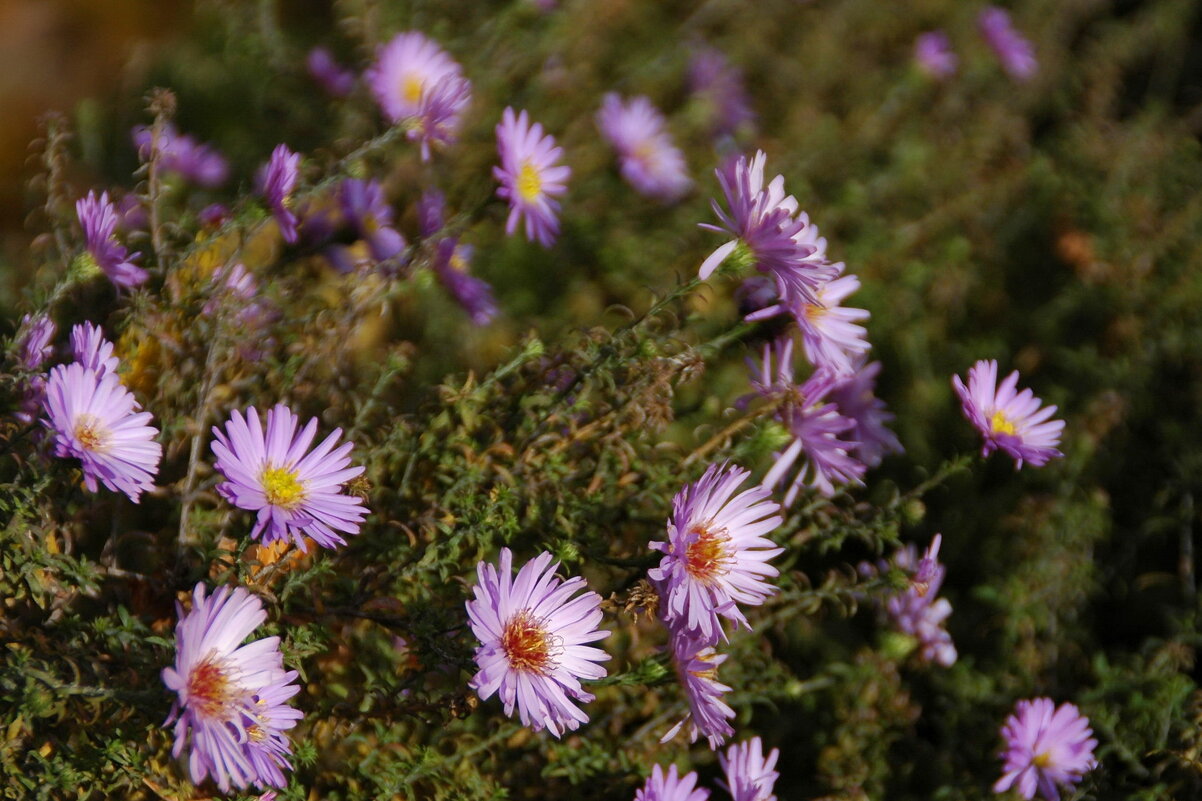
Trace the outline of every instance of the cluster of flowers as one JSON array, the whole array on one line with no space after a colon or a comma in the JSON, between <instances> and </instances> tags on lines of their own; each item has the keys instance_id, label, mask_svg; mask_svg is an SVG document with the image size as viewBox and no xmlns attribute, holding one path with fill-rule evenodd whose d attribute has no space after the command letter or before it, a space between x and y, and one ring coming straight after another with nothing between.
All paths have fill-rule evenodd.
<instances>
[{"instance_id":1,"label":"cluster of flowers","mask_svg":"<svg viewBox=\"0 0 1202 801\"><path fill-rule=\"evenodd\" d=\"M980 34L997 58L1005 72L1017 81L1027 81L1033 78L1038 70L1038 63L1032 45L1013 25L1008 12L998 6L988 6L978 14L978 27ZM914 58L920 69L932 77L941 80L954 75L959 65L959 60L946 33L940 29L921 34L915 41Z\"/></svg>"},{"instance_id":2,"label":"cluster of flowers","mask_svg":"<svg viewBox=\"0 0 1202 801\"><path fill-rule=\"evenodd\" d=\"M775 768L780 752L775 748L765 757L761 738L755 737L749 740L729 747L725 754L719 753L719 760L726 781L720 783L734 801L777 801L773 790L779 775ZM695 771L680 776L675 765L671 765L666 772L657 764L644 786L635 793L634 801L707 801L711 791L698 786L698 776Z\"/></svg>"}]
</instances>

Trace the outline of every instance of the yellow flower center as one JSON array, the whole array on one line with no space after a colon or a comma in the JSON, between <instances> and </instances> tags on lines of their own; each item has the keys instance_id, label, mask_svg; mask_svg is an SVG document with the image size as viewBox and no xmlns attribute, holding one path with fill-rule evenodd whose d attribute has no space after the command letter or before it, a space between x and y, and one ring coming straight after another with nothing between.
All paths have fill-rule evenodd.
<instances>
[{"instance_id":1,"label":"yellow flower center","mask_svg":"<svg viewBox=\"0 0 1202 801\"><path fill-rule=\"evenodd\" d=\"M91 415L84 414L79 416L76 420L74 435L77 440L84 449L95 452L103 452L107 446L110 438L110 433L103 425L99 419Z\"/></svg>"},{"instance_id":2,"label":"yellow flower center","mask_svg":"<svg viewBox=\"0 0 1202 801\"><path fill-rule=\"evenodd\" d=\"M542 181L539 171L528 161L524 161L519 171L517 182L517 187L520 197L527 201L532 201L542 193Z\"/></svg>"},{"instance_id":3,"label":"yellow flower center","mask_svg":"<svg viewBox=\"0 0 1202 801\"><path fill-rule=\"evenodd\" d=\"M300 503L304 498L304 486L297 477L296 473L285 468L273 468L269 467L262 472L260 479L268 503L277 506L287 509L291 509Z\"/></svg>"},{"instance_id":4,"label":"yellow flower center","mask_svg":"<svg viewBox=\"0 0 1202 801\"><path fill-rule=\"evenodd\" d=\"M698 537L686 546L684 558L685 567L690 576L704 583L712 582L717 577L727 572L731 555L727 546L729 538L724 530L712 531L704 524L691 529Z\"/></svg>"},{"instance_id":5,"label":"yellow flower center","mask_svg":"<svg viewBox=\"0 0 1202 801\"><path fill-rule=\"evenodd\" d=\"M993 433L1000 434L1015 435L1017 432L1015 425L1000 411L995 411L990 420L990 426Z\"/></svg>"},{"instance_id":6,"label":"yellow flower center","mask_svg":"<svg viewBox=\"0 0 1202 801\"><path fill-rule=\"evenodd\" d=\"M511 618L506 625L501 638L501 645L506 654L511 668L518 671L526 671L536 673L544 673L552 664L552 641L547 631L530 614L528 610L523 610Z\"/></svg>"},{"instance_id":7,"label":"yellow flower center","mask_svg":"<svg viewBox=\"0 0 1202 801\"><path fill-rule=\"evenodd\" d=\"M1050 750L1042 752L1034 757L1033 764L1035 767L1043 769L1049 767L1052 760L1052 756Z\"/></svg>"},{"instance_id":8,"label":"yellow flower center","mask_svg":"<svg viewBox=\"0 0 1202 801\"><path fill-rule=\"evenodd\" d=\"M405 101L409 103L416 103L420 101L423 92L424 82L419 74L409 73L404 76L401 83L401 94Z\"/></svg>"},{"instance_id":9,"label":"yellow flower center","mask_svg":"<svg viewBox=\"0 0 1202 801\"><path fill-rule=\"evenodd\" d=\"M229 718L241 693L240 689L231 679L229 673L219 661L210 657L195 667L189 676L187 686L188 706L198 714L207 718L224 720Z\"/></svg>"}]
</instances>

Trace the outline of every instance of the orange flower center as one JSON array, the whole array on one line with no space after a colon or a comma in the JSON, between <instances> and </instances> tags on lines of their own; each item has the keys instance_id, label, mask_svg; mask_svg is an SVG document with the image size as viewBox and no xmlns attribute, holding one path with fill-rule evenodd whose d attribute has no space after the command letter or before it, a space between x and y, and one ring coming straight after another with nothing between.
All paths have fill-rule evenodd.
<instances>
[{"instance_id":1,"label":"orange flower center","mask_svg":"<svg viewBox=\"0 0 1202 801\"><path fill-rule=\"evenodd\" d=\"M276 468L268 467L262 472L260 479L266 498L269 504L281 507L290 510L304 500L305 490L295 471L291 471L285 468Z\"/></svg>"},{"instance_id":2,"label":"orange flower center","mask_svg":"<svg viewBox=\"0 0 1202 801\"><path fill-rule=\"evenodd\" d=\"M685 567L690 576L700 581L708 583L727 572L731 556L728 544L730 539L723 528L713 532L705 524L692 527L691 532L697 537L686 546L684 558Z\"/></svg>"},{"instance_id":3,"label":"orange flower center","mask_svg":"<svg viewBox=\"0 0 1202 801\"><path fill-rule=\"evenodd\" d=\"M224 720L230 717L235 703L241 695L241 690L232 680L226 668L217 660L210 658L196 666L189 675L187 687L189 707L202 717Z\"/></svg>"},{"instance_id":4,"label":"orange flower center","mask_svg":"<svg viewBox=\"0 0 1202 801\"><path fill-rule=\"evenodd\" d=\"M552 654L552 641L547 631L530 614L528 610L523 610L511 618L506 625L501 638L501 644L507 656L511 669L536 673L544 673L553 665Z\"/></svg>"},{"instance_id":5,"label":"orange flower center","mask_svg":"<svg viewBox=\"0 0 1202 801\"><path fill-rule=\"evenodd\" d=\"M74 432L74 436L83 448L90 451L99 452L103 451L107 446L110 436L108 431L103 425L99 419L91 415L84 414L77 417Z\"/></svg>"},{"instance_id":6,"label":"orange flower center","mask_svg":"<svg viewBox=\"0 0 1202 801\"><path fill-rule=\"evenodd\" d=\"M540 173L534 165L528 160L522 163L517 180L517 190L522 199L529 202L537 198L542 193L542 182Z\"/></svg>"},{"instance_id":7,"label":"orange flower center","mask_svg":"<svg viewBox=\"0 0 1202 801\"><path fill-rule=\"evenodd\" d=\"M990 428L994 434L1005 434L1013 436L1017 433L1016 426L1000 411L995 411L992 416L990 422Z\"/></svg>"}]
</instances>

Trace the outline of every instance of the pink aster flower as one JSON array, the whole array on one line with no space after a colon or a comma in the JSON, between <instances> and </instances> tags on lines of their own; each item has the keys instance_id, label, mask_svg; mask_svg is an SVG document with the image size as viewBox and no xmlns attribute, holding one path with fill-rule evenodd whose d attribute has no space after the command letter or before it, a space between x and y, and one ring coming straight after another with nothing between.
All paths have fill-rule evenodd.
<instances>
[{"instance_id":1,"label":"pink aster flower","mask_svg":"<svg viewBox=\"0 0 1202 801\"><path fill-rule=\"evenodd\" d=\"M645 96L637 96L625 102L617 93L606 93L597 116L597 124L602 134L618 152L622 177L641 194L667 202L675 201L691 187L684 156L672 142L663 116Z\"/></svg>"},{"instance_id":2,"label":"pink aster flower","mask_svg":"<svg viewBox=\"0 0 1202 801\"><path fill-rule=\"evenodd\" d=\"M114 234L118 221L114 207L105 191L98 200L92 191L87 196L78 200L76 204L77 215L84 232L86 248L90 257L115 285L122 288L137 286L147 280L149 274L132 262L141 254L129 255L128 250L116 240Z\"/></svg>"},{"instance_id":3,"label":"pink aster flower","mask_svg":"<svg viewBox=\"0 0 1202 801\"><path fill-rule=\"evenodd\" d=\"M186 614L177 604L176 655L174 665L161 671L164 684L178 695L167 723L174 723L174 754L177 758L188 745L191 782L198 785L211 775L223 792L252 785L283 787L291 747L285 731L295 726L303 714L285 703L301 689L293 682L298 673L284 670L277 636L241 644L267 617L260 600L241 586L232 590L225 585L207 597L203 582L193 590L192 608Z\"/></svg>"},{"instance_id":4,"label":"pink aster flower","mask_svg":"<svg viewBox=\"0 0 1202 801\"><path fill-rule=\"evenodd\" d=\"M330 548L345 544L342 534L356 535L367 512L361 498L343 493L343 484L363 472L363 467L350 465L351 442L335 447L343 431L338 428L310 452L319 422L313 417L298 434L298 417L280 403L267 412L266 433L261 426L258 412L251 406L244 415L235 409L223 431L214 425L212 450L217 459L215 466L225 479L216 490L235 506L259 513L250 537L269 543L289 536L302 551L307 550L303 535L313 538L321 547Z\"/></svg>"},{"instance_id":5,"label":"pink aster flower","mask_svg":"<svg viewBox=\"0 0 1202 801\"><path fill-rule=\"evenodd\" d=\"M1031 800L1037 792L1049 801L1058 801L1061 787L1070 789L1080 782L1084 774L1097 765L1093 753L1098 741L1094 740L1087 720L1072 703L1064 703L1057 707L1051 699L1045 697L1018 701L1014 714L1007 719L1001 731L1007 747L1000 755L1004 761L1003 775L993 788L999 794L1014 786L1023 798Z\"/></svg>"},{"instance_id":6,"label":"pink aster flower","mask_svg":"<svg viewBox=\"0 0 1202 801\"><path fill-rule=\"evenodd\" d=\"M779 757L779 749L774 749L764 758L762 742L758 736L741 743L730 746L724 754L719 753L718 758L724 772L726 781L722 784L728 791L734 801L777 801L773 792L774 785L780 774L774 769Z\"/></svg>"},{"instance_id":7,"label":"pink aster flower","mask_svg":"<svg viewBox=\"0 0 1202 801\"><path fill-rule=\"evenodd\" d=\"M964 415L984 436L982 456L987 456L996 449L1000 449L1013 458L1019 470L1025 462L1037 467L1063 455L1057 448L1065 424L1063 420L1049 420L1058 408L1054 405L1040 408L1041 401L1028 389L1017 391L1018 371L1014 371L997 386L997 362L993 360L980 360L969 370L967 388L958 376L952 376L953 387L961 401Z\"/></svg>"},{"instance_id":8,"label":"pink aster flower","mask_svg":"<svg viewBox=\"0 0 1202 801\"><path fill-rule=\"evenodd\" d=\"M496 194L509 202L510 210L506 225L507 234L513 234L521 218L525 216L525 232L527 240L535 240L545 247L550 247L558 235L559 223L557 216L559 202L554 198L566 193L566 183L571 173L570 168L561 163L563 152L549 133L545 135L541 123L531 125L524 109L516 116L512 108L507 107L496 129L497 141L501 164L493 168L494 176L500 184Z\"/></svg>"},{"instance_id":9,"label":"pink aster flower","mask_svg":"<svg viewBox=\"0 0 1202 801\"><path fill-rule=\"evenodd\" d=\"M203 187L211 188L222 185L228 177L230 167L224 156L210 145L199 142L189 135L179 133L173 124L169 123L162 126L158 143L159 163L163 170L174 173ZM131 133L141 161L149 161L154 142L153 129L146 126L136 126Z\"/></svg>"},{"instance_id":10,"label":"pink aster flower","mask_svg":"<svg viewBox=\"0 0 1202 801\"><path fill-rule=\"evenodd\" d=\"M449 137L458 129L461 113L467 103L469 86L463 78L461 67L439 46L420 32L410 31L398 34L378 51L376 62L364 73L368 86L385 116L394 124L407 125L424 117L428 128L431 118L431 107L422 108L440 88L448 93L439 104L438 127Z\"/></svg>"},{"instance_id":11,"label":"pink aster flower","mask_svg":"<svg viewBox=\"0 0 1202 801\"><path fill-rule=\"evenodd\" d=\"M647 572L664 602L663 615L666 622L689 631L710 644L725 636L719 616L751 628L737 604L760 605L777 590L764 579L779 574L767 561L784 551L764 536L782 523L778 505L769 499L771 490L760 485L734 495L750 472L738 467L711 465L697 482L688 485L674 497L672 515L667 524L668 542L651 542L649 547L664 554L659 566Z\"/></svg>"},{"instance_id":12,"label":"pink aster flower","mask_svg":"<svg viewBox=\"0 0 1202 801\"><path fill-rule=\"evenodd\" d=\"M634 801L707 801L710 794L708 790L697 786L698 776L695 771L679 777L676 765L670 765L666 774L658 763L653 768L652 774L634 796Z\"/></svg>"},{"instance_id":13,"label":"pink aster flower","mask_svg":"<svg viewBox=\"0 0 1202 801\"><path fill-rule=\"evenodd\" d=\"M474 656L479 669L469 684L483 701L498 692L507 715L512 716L516 704L521 722L535 731L545 728L557 737L588 721L588 717L574 702L589 702L595 697L583 689L580 679L598 680L606 675L605 669L597 663L611 658L604 651L586 644L608 637L609 632L597 629L601 621L600 596L594 592L575 595L587 586L581 576L562 580L554 574L558 564L552 564L553 556L545 552L524 565L514 579L512 552L502 548L498 567L480 561L473 599L465 603L472 631L481 643Z\"/></svg>"},{"instance_id":14,"label":"pink aster flower","mask_svg":"<svg viewBox=\"0 0 1202 801\"><path fill-rule=\"evenodd\" d=\"M911 579L910 586L888 598L885 603L885 611L899 631L917 639L921 660L945 667L953 665L957 658L957 652L950 635L944 627L953 609L946 599L937 597L947 569L938 562L937 556L941 543L941 535L937 534L921 559L917 558L914 546L908 545L893 556L894 566L908 573Z\"/></svg>"},{"instance_id":15,"label":"pink aster flower","mask_svg":"<svg viewBox=\"0 0 1202 801\"><path fill-rule=\"evenodd\" d=\"M470 101L471 85L468 80L456 77L448 77L423 94L417 113L412 119L406 138L420 143L422 161L430 161L432 147L450 145L456 141L462 115Z\"/></svg>"},{"instance_id":16,"label":"pink aster flower","mask_svg":"<svg viewBox=\"0 0 1202 801\"><path fill-rule=\"evenodd\" d=\"M92 370L101 376L107 373L115 373L119 365L119 360L114 354L114 345L104 337L102 329L88 321L73 327L70 336L73 358L87 369Z\"/></svg>"},{"instance_id":17,"label":"pink aster flower","mask_svg":"<svg viewBox=\"0 0 1202 801\"><path fill-rule=\"evenodd\" d=\"M958 59L945 32L937 30L924 33L918 36L915 42L914 58L920 69L932 78L942 80L951 76L956 72L958 65Z\"/></svg>"},{"instance_id":18,"label":"pink aster flower","mask_svg":"<svg viewBox=\"0 0 1202 801\"><path fill-rule=\"evenodd\" d=\"M1013 27L1008 11L996 6L989 6L981 12L978 18L979 30L1007 73L1017 81L1027 81L1034 77L1039 68L1031 43Z\"/></svg>"},{"instance_id":19,"label":"pink aster flower","mask_svg":"<svg viewBox=\"0 0 1202 801\"><path fill-rule=\"evenodd\" d=\"M356 76L354 72L343 67L337 62L329 49L325 47L319 46L310 50L306 58L306 67L311 77L329 94L334 97L344 97L350 94L354 87L356 80Z\"/></svg>"},{"instance_id":20,"label":"pink aster flower","mask_svg":"<svg viewBox=\"0 0 1202 801\"><path fill-rule=\"evenodd\" d=\"M881 368L880 362L864 364L862 358L853 362L853 373L841 377L829 393L830 400L834 402L839 414L854 421L854 427L847 433L856 443L854 450L857 459L867 467L876 467L887 453L903 453L904 449L897 437L886 425L894 419L894 415L887 411L885 402L875 396L875 382Z\"/></svg>"},{"instance_id":21,"label":"pink aster flower","mask_svg":"<svg viewBox=\"0 0 1202 801\"><path fill-rule=\"evenodd\" d=\"M291 151L286 145L280 144L274 149L268 162L260 171L258 177L259 188L278 225L284 241L292 245L298 240L297 217L291 209L291 195L295 188L299 177L300 155Z\"/></svg>"},{"instance_id":22,"label":"pink aster flower","mask_svg":"<svg viewBox=\"0 0 1202 801\"><path fill-rule=\"evenodd\" d=\"M797 318L806 357L816 368L840 375L849 375L853 370L853 360L870 350L865 327L859 323L870 316L867 310L840 307L840 303L860 287L859 278L853 275L845 275L826 282L816 290L814 303L805 304ZM844 264L831 265L838 275L842 275Z\"/></svg>"},{"instance_id":23,"label":"pink aster flower","mask_svg":"<svg viewBox=\"0 0 1202 801\"><path fill-rule=\"evenodd\" d=\"M49 375L44 402L45 425L52 431L56 457L80 459L86 489L95 493L100 482L113 492L123 492L137 504L142 492L153 488L153 482L162 454L162 447L155 439L159 432L150 424L152 417L149 412L139 412L140 407L132 394L122 386L115 372L100 373L79 363L56 366Z\"/></svg>"},{"instance_id":24,"label":"pink aster flower","mask_svg":"<svg viewBox=\"0 0 1202 801\"><path fill-rule=\"evenodd\" d=\"M670 642L673 664L686 697L689 709L684 718L661 737L661 742L666 742L687 726L690 742L695 742L700 735L706 737L711 749L717 750L734 731L729 722L736 714L722 697L732 688L719 682L717 676L719 667L729 657L719 653L703 639L690 634L681 627L669 624Z\"/></svg>"}]
</instances>

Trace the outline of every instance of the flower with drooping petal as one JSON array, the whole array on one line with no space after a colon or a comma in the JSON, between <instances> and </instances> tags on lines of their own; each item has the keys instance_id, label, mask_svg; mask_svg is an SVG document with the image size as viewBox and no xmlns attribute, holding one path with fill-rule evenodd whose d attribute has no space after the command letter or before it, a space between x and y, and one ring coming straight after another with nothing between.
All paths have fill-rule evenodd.
<instances>
[{"instance_id":1,"label":"flower with drooping petal","mask_svg":"<svg viewBox=\"0 0 1202 801\"><path fill-rule=\"evenodd\" d=\"M762 742L758 736L752 739L730 746L724 754L719 753L718 758L725 775L724 785L734 801L777 801L772 789L780 774L774 769L779 757L779 749L773 749L765 759Z\"/></svg>"},{"instance_id":2,"label":"flower with drooping petal","mask_svg":"<svg viewBox=\"0 0 1202 801\"><path fill-rule=\"evenodd\" d=\"M403 251L407 244L404 238L393 226L393 211L386 198L382 187L377 180L346 179L340 183L339 198L342 211L346 219L366 242L373 258L383 261L396 257Z\"/></svg>"},{"instance_id":3,"label":"flower with drooping petal","mask_svg":"<svg viewBox=\"0 0 1202 801\"><path fill-rule=\"evenodd\" d=\"M278 225L284 241L293 245L298 240L297 217L290 207L292 194L299 178L300 155L291 151L286 145L280 144L273 151L268 163L261 169L258 179L259 188Z\"/></svg>"},{"instance_id":4,"label":"flower with drooping petal","mask_svg":"<svg viewBox=\"0 0 1202 801\"><path fill-rule=\"evenodd\" d=\"M952 48L946 33L940 30L922 33L915 41L914 58L920 69L932 78L942 80L951 76L956 72L958 65L958 58Z\"/></svg>"},{"instance_id":5,"label":"flower with drooping petal","mask_svg":"<svg viewBox=\"0 0 1202 801\"><path fill-rule=\"evenodd\" d=\"M673 498L673 512L667 524L667 542L652 542L649 547L664 554L658 567L647 571L661 598L664 621L683 628L710 644L726 638L719 617L725 617L738 626L751 627L737 604L760 605L777 590L764 579L779 574L767 561L784 551L764 536L782 523L778 504L770 500L771 490L758 485L736 495L736 491L751 473L737 466L712 464L698 481L688 485Z\"/></svg>"},{"instance_id":6,"label":"flower with drooping petal","mask_svg":"<svg viewBox=\"0 0 1202 801\"><path fill-rule=\"evenodd\" d=\"M702 45L696 48L689 65L689 83L691 92L708 107L711 132L714 137L732 136L753 123L755 118L741 73L736 67L732 66L721 52L711 47Z\"/></svg>"},{"instance_id":7,"label":"flower with drooping petal","mask_svg":"<svg viewBox=\"0 0 1202 801\"><path fill-rule=\"evenodd\" d=\"M159 164L163 170L175 173L203 187L212 188L223 184L228 177L229 169L228 162L217 150L210 145L199 142L189 135L179 133L172 123L164 123L161 128L158 142ZM138 126L133 129L133 141L143 162L149 161L155 143L153 128L146 126Z\"/></svg>"},{"instance_id":8,"label":"flower with drooping petal","mask_svg":"<svg viewBox=\"0 0 1202 801\"><path fill-rule=\"evenodd\" d=\"M350 94L356 81L356 76L354 72L343 67L337 62L329 49L320 45L310 50L306 58L306 67L311 77L329 94L334 97L344 97Z\"/></svg>"},{"instance_id":9,"label":"flower with drooping petal","mask_svg":"<svg viewBox=\"0 0 1202 801\"><path fill-rule=\"evenodd\" d=\"M691 184L683 154L672 142L663 116L645 96L636 96L624 102L618 94L610 92L604 96L602 106L597 115L597 123L601 133L618 152L622 177L641 194L667 202L674 201L687 192Z\"/></svg>"},{"instance_id":10,"label":"flower with drooping petal","mask_svg":"<svg viewBox=\"0 0 1202 801\"><path fill-rule=\"evenodd\" d=\"M116 240L114 235L118 220L114 207L106 191L98 199L91 190L86 197L78 200L76 204L77 215L84 232L86 248L91 258L116 286L124 288L136 286L147 280L149 274L132 262L141 254L129 255L128 250Z\"/></svg>"},{"instance_id":11,"label":"flower with drooping petal","mask_svg":"<svg viewBox=\"0 0 1202 801\"><path fill-rule=\"evenodd\" d=\"M634 801L707 801L710 795L709 790L697 786L698 776L695 771L679 776L676 765L670 765L666 773L658 764L653 767L652 774L634 796Z\"/></svg>"},{"instance_id":12,"label":"flower with drooping petal","mask_svg":"<svg viewBox=\"0 0 1202 801\"><path fill-rule=\"evenodd\" d=\"M980 360L969 370L967 387L957 375L952 378L953 387L960 398L964 415L980 432L984 438L981 456L987 456L996 449L1000 449L1013 458L1019 470L1025 462L1037 467L1063 455L1057 448L1065 422L1050 419L1057 409L1055 405L1040 408L1041 402L1029 388L1017 392L1018 370L1014 371L997 386L997 362L993 360Z\"/></svg>"},{"instance_id":13,"label":"flower with drooping petal","mask_svg":"<svg viewBox=\"0 0 1202 801\"><path fill-rule=\"evenodd\" d=\"M1018 701L1014 714L1006 720L1001 732L1007 747L1000 755L1004 761L1003 775L993 788L996 793L1004 792L1013 786L1024 799L1032 799L1037 792L1049 801L1059 801L1061 787L1071 791L1096 764L1093 753L1097 742L1092 736L1088 718L1082 715L1075 705L1066 702L1057 707L1051 699L1044 697Z\"/></svg>"},{"instance_id":14,"label":"flower with drooping petal","mask_svg":"<svg viewBox=\"0 0 1202 801\"><path fill-rule=\"evenodd\" d=\"M589 702L595 697L583 689L580 679L597 680L607 675L599 663L611 657L602 650L586 644L608 637L609 632L597 628L601 621L600 596L593 591L576 594L587 587L582 577L563 580L556 576L552 555L545 552L523 565L514 579L512 552L502 548L498 567L482 561L477 567L478 582L466 607L472 631L481 643L474 656L479 669L469 684L483 701L498 693L507 715L512 716L516 704L521 722L537 732L545 728L557 737L588 721L588 717L574 702Z\"/></svg>"},{"instance_id":15,"label":"flower with drooping petal","mask_svg":"<svg viewBox=\"0 0 1202 801\"><path fill-rule=\"evenodd\" d=\"M937 534L921 559L918 559L913 545L907 545L892 558L894 566L909 573L911 578L910 586L888 598L884 609L899 631L917 639L921 660L949 667L957 660L957 652L950 635L945 628L945 622L952 612L951 604L944 598L936 598L947 569L937 561L937 557L941 542L941 535Z\"/></svg>"},{"instance_id":16,"label":"flower with drooping petal","mask_svg":"<svg viewBox=\"0 0 1202 801\"><path fill-rule=\"evenodd\" d=\"M174 756L179 757L187 744L189 748L189 774L194 785L211 775L223 792L252 785L284 787L283 769L292 769L287 757L292 751L285 731L295 726L303 713L284 703L298 692L301 686L291 683L299 674L284 670L277 636L241 644L267 617L260 600L244 588L223 586L207 597L203 582L193 590L191 610L186 613L177 604L176 655L174 665L161 671L164 684L178 695L167 723L174 723Z\"/></svg>"},{"instance_id":17,"label":"flower with drooping petal","mask_svg":"<svg viewBox=\"0 0 1202 801\"><path fill-rule=\"evenodd\" d=\"M722 697L732 689L717 680L718 668L729 657L719 653L704 639L691 634L681 626L669 624L670 642L673 664L686 697L689 709L684 718L673 727L660 740L665 743L687 726L690 742L695 742L700 735L706 737L711 749L717 750L734 731L728 722L736 714Z\"/></svg>"},{"instance_id":18,"label":"flower with drooping petal","mask_svg":"<svg viewBox=\"0 0 1202 801\"><path fill-rule=\"evenodd\" d=\"M511 107L507 107L496 129L497 143L501 164L493 167L493 173L500 186L497 191L498 196L508 201L510 208L505 231L511 236L524 215L526 239L538 242L545 247L550 247L558 235L559 225L557 214L560 206L555 197L564 194L571 169L561 163L563 152L549 133L545 135L541 123L531 125L525 109L516 115Z\"/></svg>"},{"instance_id":19,"label":"flower with drooping petal","mask_svg":"<svg viewBox=\"0 0 1202 801\"><path fill-rule=\"evenodd\" d=\"M854 421L855 425L848 433L851 439L856 442L855 451L857 459L869 468L879 465L883 457L890 452L903 453L904 449L897 437L886 425L895 418L886 408L885 402L875 396L875 380L881 369L881 362L865 364L861 358L853 362L853 373L841 377L827 396L834 402L839 414Z\"/></svg>"},{"instance_id":20,"label":"flower with drooping petal","mask_svg":"<svg viewBox=\"0 0 1202 801\"><path fill-rule=\"evenodd\" d=\"M980 12L978 23L981 34L995 54L1006 72L1015 80L1026 81L1034 77L1039 68L1031 43L1014 28L1008 12L998 6L990 6Z\"/></svg>"},{"instance_id":21,"label":"flower with drooping petal","mask_svg":"<svg viewBox=\"0 0 1202 801\"><path fill-rule=\"evenodd\" d=\"M152 488L162 454L162 447L155 439L159 432L151 425L152 414L142 411L134 396L122 385L114 372L99 373L80 364L55 366L47 382L44 406L46 417L43 422L52 431L56 457L80 459L86 489L95 493L100 482L113 492L123 492L135 503L139 502L141 493Z\"/></svg>"},{"instance_id":22,"label":"flower with drooping petal","mask_svg":"<svg viewBox=\"0 0 1202 801\"><path fill-rule=\"evenodd\" d=\"M343 484L364 472L362 466L350 466L351 441L335 447L343 431L337 428L310 452L319 422L315 417L298 433L299 418L281 403L267 412L265 433L257 410L251 406L244 415L235 409L223 431L214 425L212 450L217 459L215 466L225 479L216 490L237 507L257 512L257 520L250 536L266 544L289 536L302 551L308 550L303 536L311 537L320 547L331 548L345 544L342 534L356 535L367 512L361 498L343 493Z\"/></svg>"},{"instance_id":23,"label":"flower with drooping petal","mask_svg":"<svg viewBox=\"0 0 1202 801\"><path fill-rule=\"evenodd\" d=\"M98 375L116 372L120 362L114 354L114 345L105 338L101 328L88 321L72 327L70 339L74 359L87 369L96 371Z\"/></svg>"}]
</instances>

